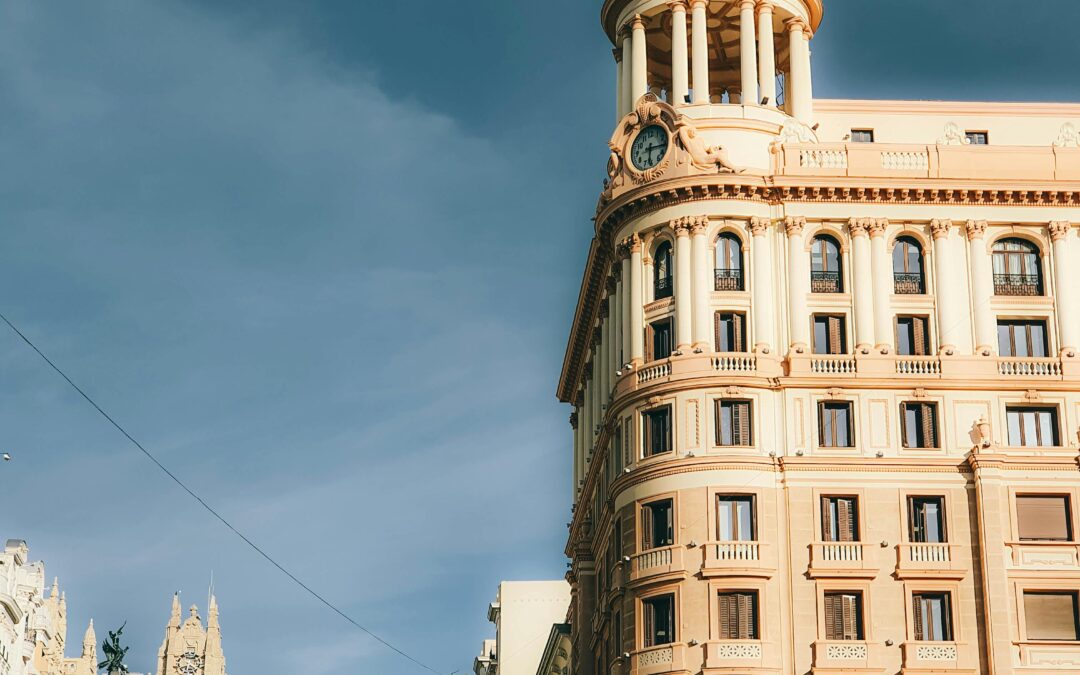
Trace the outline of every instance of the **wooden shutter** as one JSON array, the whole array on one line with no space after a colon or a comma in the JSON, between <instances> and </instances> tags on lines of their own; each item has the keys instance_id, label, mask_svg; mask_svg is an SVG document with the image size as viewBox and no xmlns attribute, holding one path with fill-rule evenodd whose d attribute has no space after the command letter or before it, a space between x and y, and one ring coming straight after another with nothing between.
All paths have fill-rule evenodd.
<instances>
[{"instance_id":1,"label":"wooden shutter","mask_svg":"<svg viewBox=\"0 0 1080 675\"><path fill-rule=\"evenodd\" d=\"M828 316L828 323L829 347L828 354L840 354L843 352L842 345L842 321L841 317L833 316Z\"/></svg>"},{"instance_id":2,"label":"wooden shutter","mask_svg":"<svg viewBox=\"0 0 1080 675\"><path fill-rule=\"evenodd\" d=\"M732 314L733 336L733 351L742 352L746 352L744 323L745 319L743 314Z\"/></svg>"},{"instance_id":3,"label":"wooden shutter","mask_svg":"<svg viewBox=\"0 0 1080 675\"><path fill-rule=\"evenodd\" d=\"M829 411L825 403L819 401L818 406L819 445L824 447L831 444L827 442L825 430L826 429L825 418Z\"/></svg>"},{"instance_id":4,"label":"wooden shutter","mask_svg":"<svg viewBox=\"0 0 1080 675\"><path fill-rule=\"evenodd\" d=\"M720 602L719 614L720 614L720 634L721 639L728 640L736 639L737 613L737 604L736 595L729 593L722 593L719 598Z\"/></svg>"},{"instance_id":5,"label":"wooden shutter","mask_svg":"<svg viewBox=\"0 0 1080 675\"><path fill-rule=\"evenodd\" d=\"M837 500L839 542L846 542L856 541L856 531L855 527L856 509L854 500L847 498L841 498Z\"/></svg>"},{"instance_id":6,"label":"wooden shutter","mask_svg":"<svg viewBox=\"0 0 1080 675\"><path fill-rule=\"evenodd\" d=\"M656 610L654 602L643 602L643 647L652 647L655 643L655 616Z\"/></svg>"},{"instance_id":7,"label":"wooden shutter","mask_svg":"<svg viewBox=\"0 0 1080 675\"><path fill-rule=\"evenodd\" d=\"M731 435L732 441L732 445L750 445L750 406L749 402L743 401L736 401L728 403L731 410L732 424Z\"/></svg>"},{"instance_id":8,"label":"wooden shutter","mask_svg":"<svg viewBox=\"0 0 1080 675\"><path fill-rule=\"evenodd\" d=\"M1064 495L1017 495L1016 501L1018 533L1020 540L1039 540L1066 541L1070 540L1069 498Z\"/></svg>"},{"instance_id":9,"label":"wooden shutter","mask_svg":"<svg viewBox=\"0 0 1080 675\"><path fill-rule=\"evenodd\" d=\"M1024 598L1027 640L1061 640L1074 641L1080 638L1077 634L1077 597L1075 593L1025 593Z\"/></svg>"},{"instance_id":10,"label":"wooden shutter","mask_svg":"<svg viewBox=\"0 0 1080 675\"><path fill-rule=\"evenodd\" d=\"M666 539L667 545L674 545L673 529L674 501L667 502L666 515Z\"/></svg>"},{"instance_id":11,"label":"wooden shutter","mask_svg":"<svg viewBox=\"0 0 1080 675\"><path fill-rule=\"evenodd\" d=\"M824 597L824 607L826 639L832 641L843 640L844 629L842 596L839 594L826 594Z\"/></svg>"},{"instance_id":12,"label":"wooden shutter","mask_svg":"<svg viewBox=\"0 0 1080 675\"><path fill-rule=\"evenodd\" d=\"M641 508L641 517L640 519L642 531L642 550L646 551L653 548L652 536L653 534L653 515L651 506L646 505Z\"/></svg>"},{"instance_id":13,"label":"wooden shutter","mask_svg":"<svg viewBox=\"0 0 1080 675\"><path fill-rule=\"evenodd\" d=\"M843 626L843 640L859 640L858 607L859 596L852 594L845 594L841 596L842 602Z\"/></svg>"},{"instance_id":14,"label":"wooden shutter","mask_svg":"<svg viewBox=\"0 0 1080 675\"><path fill-rule=\"evenodd\" d=\"M908 428L908 415L909 407L907 403L901 403L901 422L900 426L901 428L902 446L906 448L911 448L913 439L909 439Z\"/></svg>"},{"instance_id":15,"label":"wooden shutter","mask_svg":"<svg viewBox=\"0 0 1080 675\"><path fill-rule=\"evenodd\" d=\"M938 447L936 436L936 430L935 417L936 407L931 404L921 404L920 409L921 424L926 448L934 448Z\"/></svg>"},{"instance_id":16,"label":"wooden shutter","mask_svg":"<svg viewBox=\"0 0 1080 675\"><path fill-rule=\"evenodd\" d=\"M623 448L624 456L624 461L623 466L629 466L632 462L633 434L633 426L631 418L627 418L624 423L624 444Z\"/></svg>"},{"instance_id":17,"label":"wooden shutter","mask_svg":"<svg viewBox=\"0 0 1080 675\"><path fill-rule=\"evenodd\" d=\"M923 620L923 613L924 601L921 595L916 594L912 596L913 613L914 635L914 640L921 641L926 640Z\"/></svg>"},{"instance_id":18,"label":"wooden shutter","mask_svg":"<svg viewBox=\"0 0 1080 675\"><path fill-rule=\"evenodd\" d=\"M736 639L745 640L756 639L756 621L754 609L754 594L750 593L736 593L737 605L738 627Z\"/></svg>"},{"instance_id":19,"label":"wooden shutter","mask_svg":"<svg viewBox=\"0 0 1080 675\"><path fill-rule=\"evenodd\" d=\"M646 361L651 361L655 360L655 324L649 324L645 330L645 357Z\"/></svg>"},{"instance_id":20,"label":"wooden shutter","mask_svg":"<svg viewBox=\"0 0 1080 675\"><path fill-rule=\"evenodd\" d=\"M722 316L722 312L715 312L714 317L714 336L715 352L722 352Z\"/></svg>"},{"instance_id":21,"label":"wooden shutter","mask_svg":"<svg viewBox=\"0 0 1080 675\"><path fill-rule=\"evenodd\" d=\"M913 344L913 354L920 356L927 355L926 326L926 319L922 317L912 317Z\"/></svg>"},{"instance_id":22,"label":"wooden shutter","mask_svg":"<svg viewBox=\"0 0 1080 675\"><path fill-rule=\"evenodd\" d=\"M833 537L832 532L833 528L832 499L827 497L823 497L821 507L822 513L821 515L822 519L823 541L833 541Z\"/></svg>"}]
</instances>

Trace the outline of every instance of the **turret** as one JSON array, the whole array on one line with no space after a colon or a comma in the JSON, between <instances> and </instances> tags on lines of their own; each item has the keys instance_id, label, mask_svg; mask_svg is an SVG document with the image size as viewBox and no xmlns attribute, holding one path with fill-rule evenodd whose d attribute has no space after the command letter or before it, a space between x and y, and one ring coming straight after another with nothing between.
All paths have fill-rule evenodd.
<instances>
[{"instance_id":1,"label":"turret","mask_svg":"<svg viewBox=\"0 0 1080 675\"><path fill-rule=\"evenodd\" d=\"M90 657L90 660L96 661L96 642L97 642L93 619L91 619L84 636L82 647L82 657Z\"/></svg>"}]
</instances>

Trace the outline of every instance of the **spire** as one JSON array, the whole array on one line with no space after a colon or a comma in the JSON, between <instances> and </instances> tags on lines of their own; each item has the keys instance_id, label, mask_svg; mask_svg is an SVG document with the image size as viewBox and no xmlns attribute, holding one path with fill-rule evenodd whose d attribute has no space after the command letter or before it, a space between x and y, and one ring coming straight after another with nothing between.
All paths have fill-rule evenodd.
<instances>
[{"instance_id":1,"label":"spire","mask_svg":"<svg viewBox=\"0 0 1080 675\"><path fill-rule=\"evenodd\" d=\"M179 592L174 593L170 618L167 628L179 628L181 621L181 607L179 597Z\"/></svg>"},{"instance_id":2,"label":"spire","mask_svg":"<svg viewBox=\"0 0 1080 675\"><path fill-rule=\"evenodd\" d=\"M58 577L54 577L53 583L51 588L50 597L54 599L59 599L59 592Z\"/></svg>"},{"instance_id":3,"label":"spire","mask_svg":"<svg viewBox=\"0 0 1080 675\"><path fill-rule=\"evenodd\" d=\"M216 601L216 596L211 595L209 602L208 615L208 629L219 629L218 614L218 609Z\"/></svg>"},{"instance_id":4,"label":"spire","mask_svg":"<svg viewBox=\"0 0 1080 675\"><path fill-rule=\"evenodd\" d=\"M93 619L91 619L85 634L83 642L83 649L82 653L84 657L96 655L96 632L95 634Z\"/></svg>"}]
</instances>

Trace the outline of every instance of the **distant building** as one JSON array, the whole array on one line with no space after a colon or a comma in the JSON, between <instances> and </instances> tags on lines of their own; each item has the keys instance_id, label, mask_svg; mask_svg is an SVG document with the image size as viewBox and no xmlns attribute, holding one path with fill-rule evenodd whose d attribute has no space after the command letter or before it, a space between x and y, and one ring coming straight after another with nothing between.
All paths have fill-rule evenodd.
<instances>
[{"instance_id":1,"label":"distant building","mask_svg":"<svg viewBox=\"0 0 1080 675\"><path fill-rule=\"evenodd\" d=\"M189 617L181 624L181 606L178 594L173 597L172 610L165 637L158 654L157 675L226 675L216 599L213 595L209 600L208 616L206 628L204 628L196 606L192 606L189 611Z\"/></svg>"},{"instance_id":2,"label":"distant building","mask_svg":"<svg viewBox=\"0 0 1080 675\"><path fill-rule=\"evenodd\" d=\"M535 675L548 637L553 625L564 621L570 604L570 587L568 582L560 581L501 582L495 602L489 606L488 618L496 627L496 639L484 641L481 655L474 660L474 675Z\"/></svg>"},{"instance_id":3,"label":"distant building","mask_svg":"<svg viewBox=\"0 0 1080 675\"><path fill-rule=\"evenodd\" d=\"M570 671L572 649L571 628L568 623L559 623L553 625L536 671L536 675L569 675Z\"/></svg>"}]
</instances>

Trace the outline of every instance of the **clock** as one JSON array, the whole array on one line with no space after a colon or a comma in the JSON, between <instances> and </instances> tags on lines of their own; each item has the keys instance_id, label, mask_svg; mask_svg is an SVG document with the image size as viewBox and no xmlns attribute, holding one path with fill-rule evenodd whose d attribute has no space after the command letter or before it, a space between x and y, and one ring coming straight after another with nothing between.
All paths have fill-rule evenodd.
<instances>
[{"instance_id":1,"label":"clock","mask_svg":"<svg viewBox=\"0 0 1080 675\"><path fill-rule=\"evenodd\" d=\"M203 663L203 658L195 653L192 649L177 657L176 670L183 675L198 675L202 673Z\"/></svg>"},{"instance_id":2,"label":"clock","mask_svg":"<svg viewBox=\"0 0 1080 675\"><path fill-rule=\"evenodd\" d=\"M645 171L656 167L662 160L667 153L669 142L668 132L662 126L654 124L646 127L640 131L631 146L631 159L635 168L641 171Z\"/></svg>"}]
</instances>

